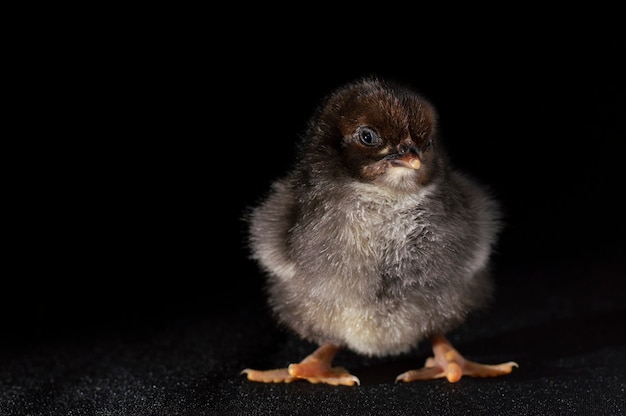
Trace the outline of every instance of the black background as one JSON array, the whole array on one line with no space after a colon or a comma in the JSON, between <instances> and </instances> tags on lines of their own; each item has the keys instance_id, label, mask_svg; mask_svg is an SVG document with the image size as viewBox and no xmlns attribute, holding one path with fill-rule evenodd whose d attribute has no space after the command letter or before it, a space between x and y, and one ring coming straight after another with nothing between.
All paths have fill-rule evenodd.
<instances>
[{"instance_id":1,"label":"black background","mask_svg":"<svg viewBox=\"0 0 626 416\"><path fill-rule=\"evenodd\" d=\"M525 38L486 47L480 38L434 47L348 41L289 45L282 36L254 38L225 47L217 40L187 43L184 36L143 48L128 48L109 63L94 59L76 90L70 93L75 111L67 141L60 140L52 155L40 154L45 163L28 170L26 183L8 203L15 209L10 220L17 230L10 238L2 307L4 333L1 408L10 414L64 414L69 409L91 411L106 409L123 414L209 414L231 411L241 414L285 409L299 413L289 396L295 391L310 406L327 403L321 413L394 396L391 412L413 407L408 396L389 380L398 362L374 361L347 354L345 359L364 374L360 393L336 393L329 387L295 383L283 386L250 385L237 372L247 366L277 366L301 359L312 347L275 328L266 310L262 290L263 278L247 256L242 212L261 198L273 179L287 171L295 144L319 100L333 89L360 76L377 75L408 83L438 108L441 135L456 165L490 186L505 209L507 224L494 258L498 293L493 307L451 336L470 351L491 360L523 360L512 390L519 389L517 415L586 408L625 414L624 401L593 389L593 385L624 392L624 372L604 372L604 384L593 378L594 369L625 368L623 326L625 285L624 158L626 95L619 37L558 36L531 42ZM437 400L463 401L479 413L481 397L497 407L506 405L492 398L507 389L505 379L470 382L465 394L460 383L451 391L436 382L415 388ZM541 343L555 343L546 356ZM428 353L426 345L417 355L420 362ZM183 369L173 377L167 366ZM271 396L292 404L276 405ZM567 373L559 385L559 368ZM476 390L487 396L466 396Z\"/></svg>"}]
</instances>

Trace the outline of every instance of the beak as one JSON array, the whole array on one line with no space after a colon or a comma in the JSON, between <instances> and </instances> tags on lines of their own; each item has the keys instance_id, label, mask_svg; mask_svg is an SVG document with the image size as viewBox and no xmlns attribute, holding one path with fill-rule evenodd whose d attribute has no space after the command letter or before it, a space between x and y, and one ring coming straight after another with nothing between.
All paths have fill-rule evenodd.
<instances>
[{"instance_id":1,"label":"beak","mask_svg":"<svg viewBox=\"0 0 626 416\"><path fill-rule=\"evenodd\" d=\"M392 166L403 167L416 170L420 169L421 165L421 161L417 155L408 155L406 156L402 156L399 158L390 160Z\"/></svg>"},{"instance_id":2,"label":"beak","mask_svg":"<svg viewBox=\"0 0 626 416\"><path fill-rule=\"evenodd\" d=\"M397 146L398 152L389 155L384 158L389 161L392 166L403 167L416 170L420 169L422 163L419 157L419 150L412 140L406 139Z\"/></svg>"}]
</instances>

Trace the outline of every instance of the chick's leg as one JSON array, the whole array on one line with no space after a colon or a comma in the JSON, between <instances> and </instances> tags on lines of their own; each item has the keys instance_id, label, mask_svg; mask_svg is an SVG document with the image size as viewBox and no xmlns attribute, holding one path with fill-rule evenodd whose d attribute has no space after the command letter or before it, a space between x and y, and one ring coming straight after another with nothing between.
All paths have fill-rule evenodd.
<instances>
[{"instance_id":1,"label":"chick's leg","mask_svg":"<svg viewBox=\"0 0 626 416\"><path fill-rule=\"evenodd\" d=\"M449 382L456 382L460 380L463 375L474 377L494 377L510 373L514 367L519 367L516 362L509 362L493 365L476 363L465 359L449 342L442 334L431 337L431 340L434 357L429 357L426 362L423 368L415 370L411 370L401 374L396 378L396 382L398 381L409 382L419 380L427 380L446 377Z\"/></svg>"},{"instance_id":2,"label":"chick's leg","mask_svg":"<svg viewBox=\"0 0 626 416\"><path fill-rule=\"evenodd\" d=\"M289 383L298 379L306 380L312 383L324 383L334 385L342 385L351 386L355 384L360 384L359 379L351 374L345 369L341 367L331 367L332 362L336 354L339 352L340 348L332 344L323 344L316 350L297 364L290 364L288 368L269 370L263 371L248 369L244 369L241 373L247 375L248 380L269 383L278 383L282 382Z\"/></svg>"}]
</instances>

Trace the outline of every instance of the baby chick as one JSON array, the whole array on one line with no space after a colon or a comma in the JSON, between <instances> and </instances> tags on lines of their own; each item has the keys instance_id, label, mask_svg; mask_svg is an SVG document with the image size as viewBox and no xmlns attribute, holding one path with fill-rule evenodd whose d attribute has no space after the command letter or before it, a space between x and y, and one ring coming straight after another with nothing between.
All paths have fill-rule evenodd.
<instances>
[{"instance_id":1,"label":"baby chick","mask_svg":"<svg viewBox=\"0 0 626 416\"><path fill-rule=\"evenodd\" d=\"M301 361L284 368L264 371L249 369L242 370L249 380L263 382L291 382L299 379L336 385L360 384L359 379L343 368L331 366L336 354L345 348L367 356L388 356L406 353L426 338L432 343L433 355L422 368L401 373L395 380L406 382L446 377L452 383L464 376L489 377L510 373L516 362L489 365L470 362L451 346L444 334L463 322L469 312L489 301L493 287L489 272L490 255L501 226L498 203L481 186L451 166L438 137L436 110L423 96L402 85L368 76L339 88L327 97L310 120L292 169L282 178L274 182L266 198L247 213L251 254L266 274L269 303L278 321L303 338L320 347Z\"/></svg>"}]
</instances>

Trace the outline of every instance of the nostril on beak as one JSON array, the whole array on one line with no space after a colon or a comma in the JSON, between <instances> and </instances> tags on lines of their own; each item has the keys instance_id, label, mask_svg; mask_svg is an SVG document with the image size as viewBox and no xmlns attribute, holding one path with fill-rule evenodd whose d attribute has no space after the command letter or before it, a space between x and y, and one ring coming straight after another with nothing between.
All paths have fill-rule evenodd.
<instances>
[{"instance_id":1,"label":"nostril on beak","mask_svg":"<svg viewBox=\"0 0 626 416\"><path fill-rule=\"evenodd\" d=\"M409 139L407 139L399 144L397 148L399 154L404 154L410 152L415 153L413 154L418 154L419 150L415 144Z\"/></svg>"}]
</instances>

